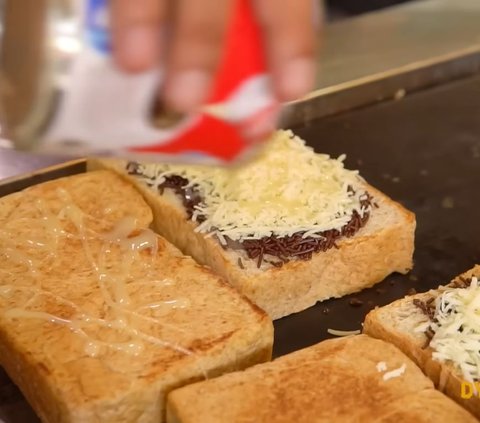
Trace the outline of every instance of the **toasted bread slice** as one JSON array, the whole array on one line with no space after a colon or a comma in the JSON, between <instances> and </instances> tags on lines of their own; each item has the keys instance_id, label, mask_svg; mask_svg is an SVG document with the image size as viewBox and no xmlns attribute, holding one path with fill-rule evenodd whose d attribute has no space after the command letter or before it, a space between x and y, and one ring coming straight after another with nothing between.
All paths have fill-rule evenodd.
<instances>
[{"instance_id":1,"label":"toasted bread slice","mask_svg":"<svg viewBox=\"0 0 480 423\"><path fill-rule=\"evenodd\" d=\"M463 406L478 418L480 418L480 398L469 391L465 392L469 398L462 398L462 387L463 377L448 363L441 363L432 358L432 347L426 347L428 340L425 332L416 330L419 326L428 321L427 316L414 304L414 300L426 301L432 298L437 298L442 292L443 286L438 289L406 297L388 305L371 311L366 317L363 330L368 335L390 342L398 347L414 361L434 383L436 387ZM452 283L461 278L469 279L473 276L480 277L480 266L477 266L456 278Z\"/></svg>"},{"instance_id":2,"label":"toasted bread slice","mask_svg":"<svg viewBox=\"0 0 480 423\"><path fill-rule=\"evenodd\" d=\"M359 178L356 189L368 191L372 196L377 207L373 208L368 222L351 238L344 237L336 242L336 248L316 253L308 260L292 260L279 268L263 262L259 269L256 260L250 260L242 250L224 249L216 238L206 236L195 231L196 224L187 218L187 214L181 200L169 189L165 189L163 195L148 187L143 180L127 174L125 162L112 160L90 161L90 169L107 168L117 172L136 186L154 211L154 223L156 230L186 254L191 256L200 263L207 265L230 282L236 288L269 314L274 319L304 310L317 302L334 297L340 297L372 286L394 272L406 273L411 269L414 246L415 215Z\"/></svg>"},{"instance_id":3,"label":"toasted bread slice","mask_svg":"<svg viewBox=\"0 0 480 423\"><path fill-rule=\"evenodd\" d=\"M314 422L353 422L357 423L370 422L472 422L476 421L470 414L434 388L432 383L411 360L392 345L363 335L340 339L329 340L280 358L270 363L258 365L245 371L229 374L214 380L198 383L176 390L169 394L167 406L167 422L172 423L263 422L267 423Z\"/></svg>"},{"instance_id":4,"label":"toasted bread slice","mask_svg":"<svg viewBox=\"0 0 480 423\"><path fill-rule=\"evenodd\" d=\"M147 229L152 220L152 211L135 189L112 172L100 171L55 180L0 199L0 362L44 422L57 423L159 422L164 420L166 394L172 389L188 383L269 360L273 341L273 328L269 317L217 276L183 255L173 246Z\"/></svg>"}]
</instances>

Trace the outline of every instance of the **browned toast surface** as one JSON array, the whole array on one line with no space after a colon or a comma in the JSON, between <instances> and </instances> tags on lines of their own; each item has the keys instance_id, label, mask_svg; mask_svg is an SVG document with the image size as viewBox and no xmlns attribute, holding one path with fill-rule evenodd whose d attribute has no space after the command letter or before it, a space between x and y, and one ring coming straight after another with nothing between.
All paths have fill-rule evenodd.
<instances>
[{"instance_id":1,"label":"browned toast surface","mask_svg":"<svg viewBox=\"0 0 480 423\"><path fill-rule=\"evenodd\" d=\"M0 363L19 386L40 417L46 422L157 422L163 419L165 395L170 389L201 378L240 368L269 359L273 338L271 322L265 314L208 270L182 254L173 246L147 229L152 220L152 211L133 187L111 172L101 171L55 180L0 199Z\"/></svg>"},{"instance_id":2,"label":"browned toast surface","mask_svg":"<svg viewBox=\"0 0 480 423\"><path fill-rule=\"evenodd\" d=\"M168 398L168 423L266 422L273 423L302 422L432 422L473 422L477 420L447 397L435 390L432 383L411 360L391 344L361 335L342 339L329 340L280 358L270 363L259 365L242 372L231 373L214 380L199 383L173 391Z\"/></svg>"}]
</instances>

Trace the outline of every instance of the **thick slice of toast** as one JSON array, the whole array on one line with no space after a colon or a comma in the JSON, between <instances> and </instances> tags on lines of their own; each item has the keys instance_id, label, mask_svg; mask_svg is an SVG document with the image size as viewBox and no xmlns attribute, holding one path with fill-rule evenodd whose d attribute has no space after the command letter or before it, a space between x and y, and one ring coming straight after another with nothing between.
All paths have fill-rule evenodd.
<instances>
[{"instance_id":1,"label":"thick slice of toast","mask_svg":"<svg viewBox=\"0 0 480 423\"><path fill-rule=\"evenodd\" d=\"M166 241L147 229L152 220L152 211L135 189L112 172L100 171L55 180L0 199L0 362L44 422L57 423L160 422L164 420L166 394L172 389L204 378L247 367L270 359L273 340L273 326L267 315L209 270L197 264Z\"/></svg>"},{"instance_id":2,"label":"thick slice of toast","mask_svg":"<svg viewBox=\"0 0 480 423\"><path fill-rule=\"evenodd\" d=\"M259 269L256 260L248 259L244 251L230 248L224 249L216 238L206 236L195 231L196 224L187 218L187 213L179 197L169 189L165 189L161 196L157 190L148 187L144 180L128 175L125 162L112 160L90 161L90 169L105 168L114 170L131 182L138 188L154 211L154 224L157 231L164 236L186 254L190 255L200 263L207 265L230 282L236 288L269 314L274 319L304 310L319 301L334 297L340 297L363 289L381 281L389 274L395 272L406 273L411 269L414 246L415 216L396 202L358 178L356 189L368 191L372 196L376 206L372 208L370 217L365 226L352 237L343 237L335 243L337 247L315 253L310 260L292 260L279 268L263 262Z\"/></svg>"},{"instance_id":3,"label":"thick slice of toast","mask_svg":"<svg viewBox=\"0 0 480 423\"><path fill-rule=\"evenodd\" d=\"M426 347L429 341L425 332L416 330L421 324L430 321L423 311L414 304L414 300L427 301L432 298L436 298L442 293L443 287L438 289L406 297L388 305L371 311L366 317L363 330L368 335L390 342L395 345L417 363L427 376L431 378L437 388L449 396L467 409L480 419L480 399L470 391L471 387L464 387L464 394L469 398L462 398L462 387L463 377L448 363L441 363L432 358L432 347ZM453 283L461 278L469 279L473 276L480 277L480 266L477 266L454 279Z\"/></svg>"},{"instance_id":4,"label":"thick slice of toast","mask_svg":"<svg viewBox=\"0 0 480 423\"><path fill-rule=\"evenodd\" d=\"M426 422L464 423L477 421L470 414L434 388L432 383L411 360L392 345L363 335L341 339L329 340L280 358L270 363L258 365L245 371L229 374L214 380L198 383L176 390L169 394L167 405L167 422L172 423L204 423L245 422L285 423L342 422L362 423L381 422Z\"/></svg>"}]
</instances>

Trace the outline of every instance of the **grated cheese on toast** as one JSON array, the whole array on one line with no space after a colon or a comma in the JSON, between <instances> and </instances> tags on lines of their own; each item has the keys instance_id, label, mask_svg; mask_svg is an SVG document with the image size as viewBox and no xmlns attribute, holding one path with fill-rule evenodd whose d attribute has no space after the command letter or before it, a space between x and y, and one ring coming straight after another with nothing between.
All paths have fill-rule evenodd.
<instances>
[{"instance_id":1,"label":"grated cheese on toast","mask_svg":"<svg viewBox=\"0 0 480 423\"><path fill-rule=\"evenodd\" d=\"M289 236L301 232L304 237L314 237L325 231L332 230L339 230L348 223L355 211L362 217L371 209L361 203L366 197L365 192L358 188L362 181L357 171L348 170L344 168L345 155L336 159L324 154L318 154L290 131L278 131L258 157L241 167L233 168L219 168L202 166L166 164L154 164L142 165L142 176L155 190L162 184L167 176L179 175L189 180L189 185L198 190L203 199L202 203L196 206L192 218L195 222L202 215L202 221L196 227L197 232L214 234L224 244L226 236L235 241L259 239L273 235L277 237Z\"/></svg>"}]
</instances>

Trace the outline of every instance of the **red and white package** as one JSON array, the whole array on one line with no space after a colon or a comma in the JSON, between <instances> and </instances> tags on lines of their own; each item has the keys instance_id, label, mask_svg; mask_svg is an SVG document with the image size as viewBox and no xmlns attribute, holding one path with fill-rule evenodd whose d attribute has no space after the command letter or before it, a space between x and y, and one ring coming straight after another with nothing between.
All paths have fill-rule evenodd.
<instances>
[{"instance_id":1,"label":"red and white package","mask_svg":"<svg viewBox=\"0 0 480 423\"><path fill-rule=\"evenodd\" d=\"M60 151L73 144L84 153L142 157L154 161L167 159L229 163L246 156L274 130L280 108L272 92L263 50L260 30L255 20L248 0L237 0L235 13L229 26L222 59L216 74L212 90L207 104L197 113L186 117L168 129L160 129L151 122L151 107L162 83L162 69L155 69L142 74L134 75L123 73L114 64L110 53L107 4L105 0L91 0L83 3L82 12L79 16L79 26L83 32L81 47L71 62L69 71L59 76L56 82L62 94L55 113L42 137L41 149Z\"/></svg>"}]
</instances>

